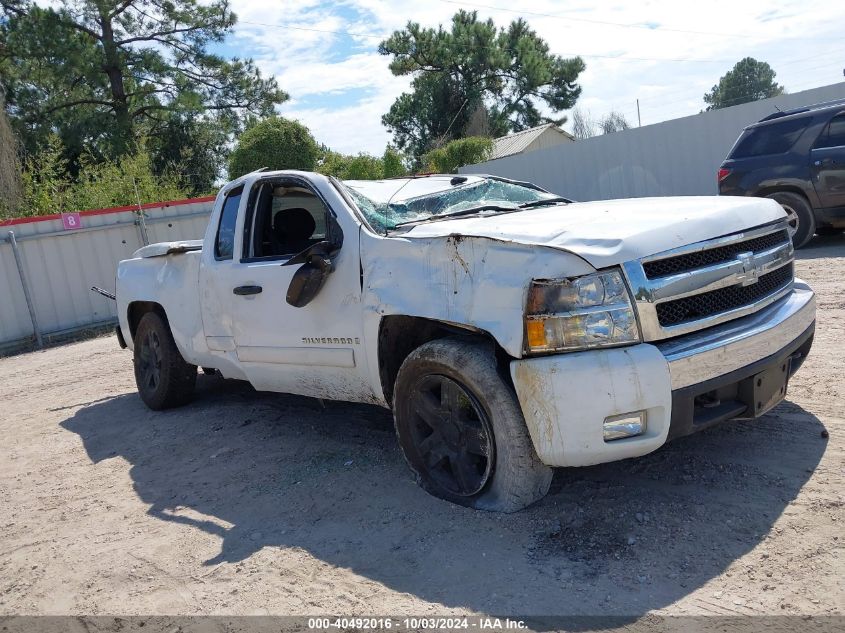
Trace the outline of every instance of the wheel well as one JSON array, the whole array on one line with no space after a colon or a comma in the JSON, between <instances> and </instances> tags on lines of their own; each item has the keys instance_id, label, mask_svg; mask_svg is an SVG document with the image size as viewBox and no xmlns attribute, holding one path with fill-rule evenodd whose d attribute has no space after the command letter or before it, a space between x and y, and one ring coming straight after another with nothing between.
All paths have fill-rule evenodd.
<instances>
[{"instance_id":1,"label":"wheel well","mask_svg":"<svg viewBox=\"0 0 845 633\"><path fill-rule=\"evenodd\" d=\"M127 318L130 330L130 337L134 340L138 325L142 317L149 312L154 312L160 315L167 324L167 318L163 307L159 303L144 301L137 301L129 304L127 314Z\"/></svg>"},{"instance_id":2,"label":"wheel well","mask_svg":"<svg viewBox=\"0 0 845 633\"><path fill-rule=\"evenodd\" d=\"M806 194L799 187L790 185L780 185L778 186L773 186L762 188L756 192L755 196L760 197L766 197L772 194L786 192L800 195L812 209L812 206Z\"/></svg>"},{"instance_id":3,"label":"wheel well","mask_svg":"<svg viewBox=\"0 0 845 633\"><path fill-rule=\"evenodd\" d=\"M400 367L409 354L418 347L430 341L451 336L465 336L488 340L494 347L502 376L510 385L511 381L507 363L511 358L488 332L478 329L421 317L398 315L390 315L383 318L380 324L378 343L378 358L380 379L385 399L392 406L393 389Z\"/></svg>"}]
</instances>

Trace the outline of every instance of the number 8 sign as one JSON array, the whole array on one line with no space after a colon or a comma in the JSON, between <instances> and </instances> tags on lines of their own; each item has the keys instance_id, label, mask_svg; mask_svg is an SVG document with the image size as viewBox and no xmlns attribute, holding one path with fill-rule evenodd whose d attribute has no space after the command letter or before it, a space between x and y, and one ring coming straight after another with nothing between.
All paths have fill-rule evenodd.
<instances>
[{"instance_id":1,"label":"number 8 sign","mask_svg":"<svg viewBox=\"0 0 845 633\"><path fill-rule=\"evenodd\" d=\"M61 217L64 230L70 230L77 229L81 228L81 218L80 213L76 212L74 213L61 213Z\"/></svg>"}]
</instances>

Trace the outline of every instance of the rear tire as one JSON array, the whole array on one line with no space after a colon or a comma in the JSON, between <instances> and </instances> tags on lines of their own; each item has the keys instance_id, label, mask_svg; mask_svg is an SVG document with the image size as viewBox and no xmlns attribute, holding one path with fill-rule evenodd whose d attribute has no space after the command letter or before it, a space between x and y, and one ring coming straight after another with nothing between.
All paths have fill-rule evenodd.
<instances>
[{"instance_id":1,"label":"rear tire","mask_svg":"<svg viewBox=\"0 0 845 633\"><path fill-rule=\"evenodd\" d=\"M767 196L781 204L787 214L789 223L789 230L795 249L801 248L807 244L816 232L815 218L811 206L803 196L790 192L777 192Z\"/></svg>"},{"instance_id":2,"label":"rear tire","mask_svg":"<svg viewBox=\"0 0 845 633\"><path fill-rule=\"evenodd\" d=\"M134 373L139 394L146 405L153 410L159 410L181 406L190 401L193 395L197 376L197 368L184 360L175 344L168 325L160 315L150 311L142 317L136 331L134 342Z\"/></svg>"},{"instance_id":3,"label":"rear tire","mask_svg":"<svg viewBox=\"0 0 845 633\"><path fill-rule=\"evenodd\" d=\"M420 486L433 495L464 506L490 511L515 512L542 498L548 491L554 471L537 458L515 392L498 370L495 354L489 343L458 338L449 338L429 342L414 350L404 361L397 376L394 393L394 416L399 445Z\"/></svg>"},{"instance_id":4,"label":"rear tire","mask_svg":"<svg viewBox=\"0 0 845 633\"><path fill-rule=\"evenodd\" d=\"M844 229L828 226L824 227L819 227L815 230L817 235L825 237L836 236L842 233Z\"/></svg>"}]
</instances>

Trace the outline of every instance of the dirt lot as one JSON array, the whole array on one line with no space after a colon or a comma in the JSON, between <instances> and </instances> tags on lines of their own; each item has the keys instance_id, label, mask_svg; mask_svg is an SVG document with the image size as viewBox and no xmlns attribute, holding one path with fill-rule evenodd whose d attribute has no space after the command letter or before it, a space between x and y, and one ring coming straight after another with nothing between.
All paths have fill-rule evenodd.
<instances>
[{"instance_id":1,"label":"dirt lot","mask_svg":"<svg viewBox=\"0 0 845 633\"><path fill-rule=\"evenodd\" d=\"M845 238L820 240L799 255L798 271L818 291L819 317L814 352L791 384L788 400L759 421L729 424L676 442L644 458L595 467L557 471L551 493L542 503L515 515L498 515L462 509L428 496L412 482L395 444L390 413L375 407L318 402L307 398L254 393L244 385L201 375L196 403L179 410L153 414L142 405L134 390L130 357L111 336L0 361L0 614L444 614L448 613L551 614L835 614L845 605L843 548L845 488Z\"/></svg>"}]
</instances>

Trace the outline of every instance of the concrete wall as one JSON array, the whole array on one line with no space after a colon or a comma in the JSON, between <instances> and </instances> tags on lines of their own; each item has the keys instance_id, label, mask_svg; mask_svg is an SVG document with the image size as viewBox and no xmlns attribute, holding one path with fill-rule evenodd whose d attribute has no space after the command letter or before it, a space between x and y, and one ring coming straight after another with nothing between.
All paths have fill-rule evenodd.
<instances>
[{"instance_id":1,"label":"concrete wall","mask_svg":"<svg viewBox=\"0 0 845 633\"><path fill-rule=\"evenodd\" d=\"M683 195L714 195L718 193L716 176L718 168L744 127L777 110L785 110L824 101L845 98L845 82L832 85L691 116L499 159L461 168L460 173L486 173L533 182L558 194L580 201L633 197Z\"/></svg>"},{"instance_id":2,"label":"concrete wall","mask_svg":"<svg viewBox=\"0 0 845 633\"><path fill-rule=\"evenodd\" d=\"M14 232L40 330L45 338L113 321L116 317L115 302L90 291L92 285L114 292L116 265L143 245L138 209L134 207L88 211L81 214L81 229L64 230L60 215L0 222L0 351L27 344L34 339L33 327L9 236L10 231ZM202 238L213 204L213 197L143 205L148 243Z\"/></svg>"}]
</instances>

